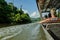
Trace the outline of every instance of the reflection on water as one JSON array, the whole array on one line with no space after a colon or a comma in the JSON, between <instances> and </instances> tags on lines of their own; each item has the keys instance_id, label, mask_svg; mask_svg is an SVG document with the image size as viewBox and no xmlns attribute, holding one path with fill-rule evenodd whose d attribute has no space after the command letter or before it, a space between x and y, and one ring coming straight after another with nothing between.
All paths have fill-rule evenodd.
<instances>
[{"instance_id":1,"label":"reflection on water","mask_svg":"<svg viewBox=\"0 0 60 40\"><path fill-rule=\"evenodd\" d=\"M6 40L46 40L45 35L39 23L31 23L31 24L26 24L26 25L16 25L16 26L12 26L11 28L10 27L7 27L7 30L10 30L7 32L7 34L5 34L6 37L3 36L3 37L0 39L5 40L6 39ZM6 35L9 35L9 36L6 36ZM5 30L6 28L4 28ZM1 31L2 29L0 29ZM10 28L10 29L9 29ZM10 31L10 32L9 31ZM12 31L12 32L11 31Z\"/></svg>"}]
</instances>

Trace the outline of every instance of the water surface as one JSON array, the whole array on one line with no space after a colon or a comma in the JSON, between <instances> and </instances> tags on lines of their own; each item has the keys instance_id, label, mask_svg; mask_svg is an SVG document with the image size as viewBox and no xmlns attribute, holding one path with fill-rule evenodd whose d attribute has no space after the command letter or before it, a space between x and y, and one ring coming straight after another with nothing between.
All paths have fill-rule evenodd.
<instances>
[{"instance_id":1,"label":"water surface","mask_svg":"<svg viewBox=\"0 0 60 40\"><path fill-rule=\"evenodd\" d=\"M3 28L0 29L0 35L1 35L0 39L3 40L46 40L45 35L43 29L42 29L40 24L38 23L30 23L32 24L21 25L17 25L9 27ZM3 32L2 33L2 31L3 31Z\"/></svg>"}]
</instances>

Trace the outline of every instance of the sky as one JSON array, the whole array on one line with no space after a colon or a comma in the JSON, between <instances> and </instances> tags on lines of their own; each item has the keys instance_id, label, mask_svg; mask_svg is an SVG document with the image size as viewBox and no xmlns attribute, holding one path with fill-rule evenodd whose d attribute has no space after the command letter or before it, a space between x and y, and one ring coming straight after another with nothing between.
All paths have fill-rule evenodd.
<instances>
[{"instance_id":1,"label":"sky","mask_svg":"<svg viewBox=\"0 0 60 40\"><path fill-rule=\"evenodd\" d=\"M15 6L18 8L21 8L21 4L22 6L22 8L25 13L28 13L30 17L35 18L40 17L37 6L36 1L37 0L6 0L7 3L12 2L14 5Z\"/></svg>"}]
</instances>

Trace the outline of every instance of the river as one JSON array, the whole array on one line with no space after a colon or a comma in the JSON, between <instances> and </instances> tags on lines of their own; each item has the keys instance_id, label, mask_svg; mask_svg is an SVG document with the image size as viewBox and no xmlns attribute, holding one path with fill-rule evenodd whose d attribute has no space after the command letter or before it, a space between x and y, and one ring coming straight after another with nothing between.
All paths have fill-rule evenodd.
<instances>
[{"instance_id":1,"label":"river","mask_svg":"<svg viewBox=\"0 0 60 40\"><path fill-rule=\"evenodd\" d=\"M2 28L0 28L0 39L3 40L47 40L44 32L40 24L38 23L29 23L31 24L18 25L8 27Z\"/></svg>"}]
</instances>

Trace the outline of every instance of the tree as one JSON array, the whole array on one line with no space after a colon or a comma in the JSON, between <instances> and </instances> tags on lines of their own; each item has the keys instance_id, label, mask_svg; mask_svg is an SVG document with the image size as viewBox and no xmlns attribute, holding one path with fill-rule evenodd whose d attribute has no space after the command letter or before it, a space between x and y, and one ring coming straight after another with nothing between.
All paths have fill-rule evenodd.
<instances>
[{"instance_id":1,"label":"tree","mask_svg":"<svg viewBox=\"0 0 60 40\"><path fill-rule=\"evenodd\" d=\"M27 14L22 14L21 17L22 23L27 23L31 22L31 20L29 16L27 15L29 14L25 15Z\"/></svg>"},{"instance_id":2,"label":"tree","mask_svg":"<svg viewBox=\"0 0 60 40\"><path fill-rule=\"evenodd\" d=\"M18 8L13 5L13 3L6 4L8 3L4 1L6 0L0 0L0 23L8 23L6 24L10 23L8 24L14 23L12 24L23 23L21 24L26 23L32 22L31 21L29 15L24 13L24 12L21 7L19 11Z\"/></svg>"},{"instance_id":3,"label":"tree","mask_svg":"<svg viewBox=\"0 0 60 40\"><path fill-rule=\"evenodd\" d=\"M15 19L16 23L19 23L21 21L21 17L19 13L15 15Z\"/></svg>"},{"instance_id":4,"label":"tree","mask_svg":"<svg viewBox=\"0 0 60 40\"><path fill-rule=\"evenodd\" d=\"M21 7L19 12L21 16L21 14L24 14L24 12Z\"/></svg>"},{"instance_id":5,"label":"tree","mask_svg":"<svg viewBox=\"0 0 60 40\"><path fill-rule=\"evenodd\" d=\"M6 12L5 8L6 10L5 6L6 8L7 4L5 1L5 0L0 0L0 23L4 23L8 22Z\"/></svg>"}]
</instances>

